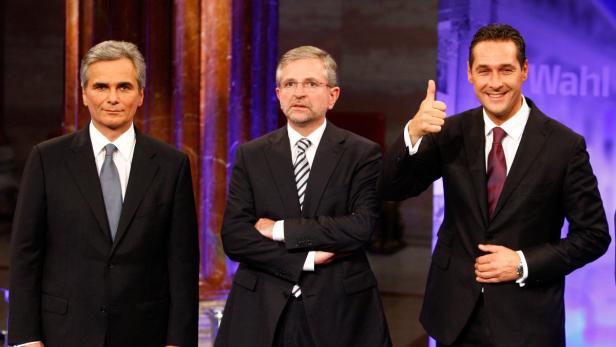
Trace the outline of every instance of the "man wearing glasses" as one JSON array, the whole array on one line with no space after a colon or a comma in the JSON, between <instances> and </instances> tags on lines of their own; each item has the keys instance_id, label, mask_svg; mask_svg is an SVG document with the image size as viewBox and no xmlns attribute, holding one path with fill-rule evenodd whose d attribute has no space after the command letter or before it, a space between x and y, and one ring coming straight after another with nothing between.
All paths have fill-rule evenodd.
<instances>
[{"instance_id":1,"label":"man wearing glasses","mask_svg":"<svg viewBox=\"0 0 616 347\"><path fill-rule=\"evenodd\" d=\"M336 64L329 54L316 47L304 46L287 51L281 59L276 72L277 86L276 93L287 120L286 126L239 147L236 154L221 235L225 252L231 259L240 263L226 307L215 346L392 346L375 280L364 251L364 246L370 239L378 215L379 203L376 190L376 183L381 165L381 152L377 144L326 122L326 112L332 109L340 94L336 76Z\"/></svg>"}]
</instances>

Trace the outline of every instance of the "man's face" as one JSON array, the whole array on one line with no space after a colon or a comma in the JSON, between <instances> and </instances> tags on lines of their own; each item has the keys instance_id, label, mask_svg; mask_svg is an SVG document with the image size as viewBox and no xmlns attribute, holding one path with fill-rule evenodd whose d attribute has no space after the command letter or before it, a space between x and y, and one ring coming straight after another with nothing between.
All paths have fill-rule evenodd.
<instances>
[{"instance_id":1,"label":"man's face","mask_svg":"<svg viewBox=\"0 0 616 347\"><path fill-rule=\"evenodd\" d=\"M96 62L89 66L87 73L88 81L82 91L84 105L88 106L93 125L107 137L120 135L130 127L137 109L143 103L143 90L139 88L137 78L136 70L130 59L123 58L117 60Z\"/></svg>"},{"instance_id":2,"label":"man's face","mask_svg":"<svg viewBox=\"0 0 616 347\"><path fill-rule=\"evenodd\" d=\"M468 80L473 86L476 95L489 116L495 123L500 124L510 118L520 109L522 101L521 90L522 84L527 79L528 65L525 61L522 67L517 59L517 48L512 41L485 41L477 43L472 52L474 58L473 65L468 67Z\"/></svg>"},{"instance_id":3,"label":"man's face","mask_svg":"<svg viewBox=\"0 0 616 347\"><path fill-rule=\"evenodd\" d=\"M327 87L327 72L321 60L317 59L300 59L287 64L282 68L280 78L280 84L276 89L276 94L279 100L281 108L291 126L299 128L303 128L322 124L327 110L332 109L340 93L340 87Z\"/></svg>"}]
</instances>

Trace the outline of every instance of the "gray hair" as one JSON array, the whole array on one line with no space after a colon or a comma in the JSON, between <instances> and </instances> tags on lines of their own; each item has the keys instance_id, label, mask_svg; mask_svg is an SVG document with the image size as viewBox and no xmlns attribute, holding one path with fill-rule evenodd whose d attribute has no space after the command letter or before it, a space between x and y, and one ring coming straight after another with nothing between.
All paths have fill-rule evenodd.
<instances>
[{"instance_id":1,"label":"gray hair","mask_svg":"<svg viewBox=\"0 0 616 347\"><path fill-rule=\"evenodd\" d=\"M337 65L336 63L329 53L319 48L312 46L301 46L288 51L281 57L276 70L276 81L277 85L280 85L281 81L282 68L289 63L295 61L305 59L318 59L322 61L327 74L327 86L334 87L338 85L337 76Z\"/></svg>"},{"instance_id":2,"label":"gray hair","mask_svg":"<svg viewBox=\"0 0 616 347\"><path fill-rule=\"evenodd\" d=\"M101 61L111 61L126 58L132 61L136 71L139 88L144 89L146 82L146 65L143 57L135 44L129 42L109 40L100 43L92 47L84 56L81 61L80 74L81 85L83 89L87 84L88 80L87 73L90 66L94 63Z\"/></svg>"}]
</instances>

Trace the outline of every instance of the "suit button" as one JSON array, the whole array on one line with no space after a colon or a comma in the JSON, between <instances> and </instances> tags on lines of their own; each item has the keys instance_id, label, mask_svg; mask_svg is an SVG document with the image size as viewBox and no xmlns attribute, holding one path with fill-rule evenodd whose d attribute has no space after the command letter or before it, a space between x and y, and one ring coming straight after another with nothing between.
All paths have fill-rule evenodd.
<instances>
[{"instance_id":1,"label":"suit button","mask_svg":"<svg viewBox=\"0 0 616 347\"><path fill-rule=\"evenodd\" d=\"M106 312L107 314L107 307L105 305L101 305L100 310L100 312L105 314Z\"/></svg>"},{"instance_id":2,"label":"suit button","mask_svg":"<svg viewBox=\"0 0 616 347\"><path fill-rule=\"evenodd\" d=\"M113 263L109 263L108 266L109 269L113 269L115 266L115 264Z\"/></svg>"}]
</instances>

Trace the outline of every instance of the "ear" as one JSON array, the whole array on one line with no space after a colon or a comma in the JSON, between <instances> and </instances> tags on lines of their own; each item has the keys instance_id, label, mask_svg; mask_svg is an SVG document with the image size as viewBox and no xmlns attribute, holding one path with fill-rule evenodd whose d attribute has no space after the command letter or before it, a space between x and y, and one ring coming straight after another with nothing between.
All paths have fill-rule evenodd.
<instances>
[{"instance_id":1,"label":"ear","mask_svg":"<svg viewBox=\"0 0 616 347\"><path fill-rule=\"evenodd\" d=\"M528 62L527 58L524 62L524 64L522 66L522 72L524 82L526 79L527 81L528 73Z\"/></svg>"},{"instance_id":2,"label":"ear","mask_svg":"<svg viewBox=\"0 0 616 347\"><path fill-rule=\"evenodd\" d=\"M340 87L336 87L338 86L330 88L329 89L329 96L328 109L332 110L336 102L340 95L341 90Z\"/></svg>"},{"instance_id":3,"label":"ear","mask_svg":"<svg viewBox=\"0 0 616 347\"><path fill-rule=\"evenodd\" d=\"M86 93L86 88L84 87L83 86L81 90L82 92L82 99L84 106L88 106L87 102Z\"/></svg>"},{"instance_id":4,"label":"ear","mask_svg":"<svg viewBox=\"0 0 616 347\"><path fill-rule=\"evenodd\" d=\"M141 88L139 90L140 98L139 105L140 107L143 103L144 95L144 90L145 89Z\"/></svg>"},{"instance_id":5,"label":"ear","mask_svg":"<svg viewBox=\"0 0 616 347\"><path fill-rule=\"evenodd\" d=\"M473 84L474 82L474 80L472 74L470 63L471 62L467 61L467 78L469 82L469 83Z\"/></svg>"},{"instance_id":6,"label":"ear","mask_svg":"<svg viewBox=\"0 0 616 347\"><path fill-rule=\"evenodd\" d=\"M280 101L280 99L281 89L278 87L276 87L275 91L277 99Z\"/></svg>"}]
</instances>

